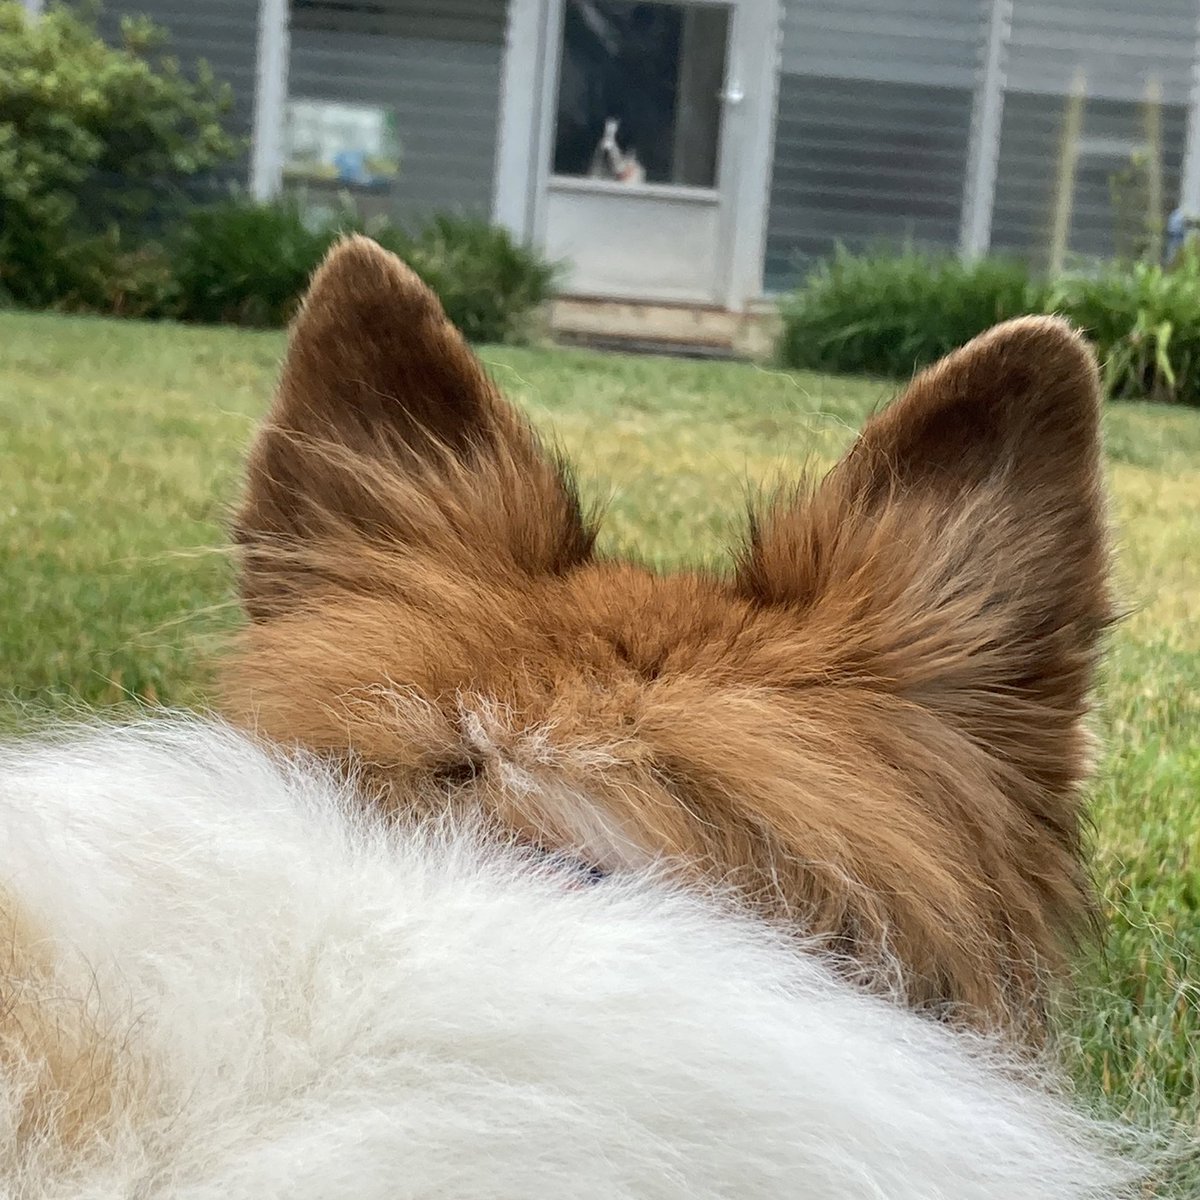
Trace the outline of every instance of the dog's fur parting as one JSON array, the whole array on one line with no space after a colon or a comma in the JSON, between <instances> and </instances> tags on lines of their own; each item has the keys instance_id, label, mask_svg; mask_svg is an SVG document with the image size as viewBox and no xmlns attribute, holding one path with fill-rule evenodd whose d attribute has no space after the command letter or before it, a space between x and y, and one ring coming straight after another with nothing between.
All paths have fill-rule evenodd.
<instances>
[{"instance_id":1,"label":"dog's fur parting","mask_svg":"<svg viewBox=\"0 0 1200 1200\"><path fill-rule=\"evenodd\" d=\"M388 1200L576 1198L580 1200L1100 1200L1137 1193L1118 1133L1074 1113L980 1040L850 987L780 932L700 894L633 871L581 888L551 864L444 822L415 827L381 820L329 768L287 761L218 726L166 723L0 752L0 865L7 893L0 961L0 1194L11 1200Z\"/></svg>"},{"instance_id":2,"label":"dog's fur parting","mask_svg":"<svg viewBox=\"0 0 1200 1200\"><path fill-rule=\"evenodd\" d=\"M1086 768L1085 713L1098 642L1110 617L1095 361L1081 339L1060 321L1035 317L1000 326L917 378L902 398L870 421L846 457L818 487L798 489L755 515L732 578L697 572L666 576L593 554L594 530L563 471L487 378L430 293L398 261L364 239L350 239L330 254L295 325L274 408L251 453L247 488L236 522L249 627L226 675L227 712L275 738L362 761L385 804L399 811L482 805L521 836L608 869L666 857L693 876L720 878L862 963L886 951L902 962L911 1001L945 1006L967 1021L1036 1024L1043 985L1087 911L1077 788Z\"/></svg>"}]
</instances>

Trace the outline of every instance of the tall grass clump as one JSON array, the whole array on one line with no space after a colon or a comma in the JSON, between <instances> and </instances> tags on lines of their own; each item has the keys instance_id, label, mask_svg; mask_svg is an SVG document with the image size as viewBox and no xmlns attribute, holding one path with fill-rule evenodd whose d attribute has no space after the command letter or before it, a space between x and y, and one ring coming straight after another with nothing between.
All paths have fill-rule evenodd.
<instances>
[{"instance_id":1,"label":"tall grass clump","mask_svg":"<svg viewBox=\"0 0 1200 1200\"><path fill-rule=\"evenodd\" d=\"M782 304L783 330L779 354L787 366L849 374L865 374L901 378L932 362L995 323L1011 317L1044 310L1048 290L1019 262L987 259L967 264L949 256L939 257L913 251L892 255L856 255L840 250L831 259L817 266L794 295Z\"/></svg>"},{"instance_id":2,"label":"tall grass clump","mask_svg":"<svg viewBox=\"0 0 1200 1200\"><path fill-rule=\"evenodd\" d=\"M844 374L863 374L903 379L1000 321L1029 313L1056 313L1076 323L1093 341L1103 367L1105 390L1110 398L1200 406L1200 243L1187 244L1168 267L1154 262L1095 264L1052 281L1041 280L1019 262L996 259L971 262L919 253L855 255L840 251L814 270L796 292L781 304L782 330L778 353L785 365Z\"/></svg>"},{"instance_id":3,"label":"tall grass clump","mask_svg":"<svg viewBox=\"0 0 1200 1200\"><path fill-rule=\"evenodd\" d=\"M1194 243L1187 246L1171 266L1140 262L1130 266L1112 265L1096 275L1064 279L1050 294L1049 304L1084 329L1095 344L1103 366L1105 386L1109 397L1200 406L1200 249Z\"/></svg>"}]
</instances>

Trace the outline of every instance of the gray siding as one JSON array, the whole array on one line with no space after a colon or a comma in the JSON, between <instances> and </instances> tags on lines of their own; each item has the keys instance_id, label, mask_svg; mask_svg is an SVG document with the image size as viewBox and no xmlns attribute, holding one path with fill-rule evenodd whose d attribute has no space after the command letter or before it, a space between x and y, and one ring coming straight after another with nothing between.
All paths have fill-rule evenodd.
<instances>
[{"instance_id":1,"label":"gray siding","mask_svg":"<svg viewBox=\"0 0 1200 1200\"><path fill-rule=\"evenodd\" d=\"M473 41L494 44L503 40L506 20L506 4L499 0L355 0L291 0L292 28L365 33L408 39L459 42Z\"/></svg>"},{"instance_id":2,"label":"gray siding","mask_svg":"<svg viewBox=\"0 0 1200 1200\"><path fill-rule=\"evenodd\" d=\"M1068 249L1073 255L1106 257L1116 250L1116 219L1111 192L1111 177L1128 164L1128 152L1145 143L1144 99L1150 86L1157 85L1163 100L1163 196L1168 211L1177 200L1186 118L1186 104L1200 8L1195 0L1022 0L1015 0L992 238L993 249L1043 263L1047 254L1068 95L1080 72L1086 87L1081 142L1096 148L1107 144L1107 152L1082 154L1078 163Z\"/></svg>"},{"instance_id":3,"label":"gray siding","mask_svg":"<svg viewBox=\"0 0 1200 1200\"><path fill-rule=\"evenodd\" d=\"M292 98L366 104L389 108L396 116L400 142L400 173L381 205L401 220L421 218L434 210L489 215L496 151L506 7L502 0L382 0L352 8L329 0L296 0L293 11L289 89ZM365 205L378 210L381 200L370 196Z\"/></svg>"},{"instance_id":4,"label":"gray siding","mask_svg":"<svg viewBox=\"0 0 1200 1200\"><path fill-rule=\"evenodd\" d=\"M1077 68L1085 71L1090 95L1102 98L1136 100L1143 95L1150 76L1158 77L1167 101L1186 102L1198 13L1196 0L1015 0L1007 82L1012 91L1056 95L1068 91Z\"/></svg>"},{"instance_id":5,"label":"gray siding","mask_svg":"<svg viewBox=\"0 0 1200 1200\"><path fill-rule=\"evenodd\" d=\"M852 248L901 240L952 251L958 242L972 107L987 27L988 0L785 0L783 63L765 265L767 290L786 288L808 260L828 254L838 241ZM1089 149L1078 162L1069 252L1087 257L1112 255L1118 246L1111 180L1145 139L1144 99L1152 88L1162 96L1164 206L1169 210L1177 199L1200 4L1193 0L1014 0L992 236L993 251L1046 261L1067 94L1081 71L1087 90L1082 140Z\"/></svg>"},{"instance_id":6,"label":"gray siding","mask_svg":"<svg viewBox=\"0 0 1200 1200\"><path fill-rule=\"evenodd\" d=\"M807 262L829 254L839 242L853 248L905 241L947 251L957 246L974 89L985 29L985 6L978 0L792 0L786 6L774 165L769 198L765 290L780 291L793 284Z\"/></svg>"},{"instance_id":7,"label":"gray siding","mask_svg":"<svg viewBox=\"0 0 1200 1200\"><path fill-rule=\"evenodd\" d=\"M233 93L233 108L227 122L230 131L240 137L249 138L253 121L258 4L251 0L108 0L101 11L100 28L108 41L119 42L121 15L147 15L170 34L165 51L177 58L185 70L201 58L208 62L218 79L230 85ZM234 173L244 179L249 159L242 155Z\"/></svg>"},{"instance_id":8,"label":"gray siding","mask_svg":"<svg viewBox=\"0 0 1200 1200\"><path fill-rule=\"evenodd\" d=\"M782 71L787 74L972 88L974 82L985 0L785 0L782 59Z\"/></svg>"},{"instance_id":9,"label":"gray siding","mask_svg":"<svg viewBox=\"0 0 1200 1200\"><path fill-rule=\"evenodd\" d=\"M1043 266L1048 251L1056 182L1056 170L1061 147L1066 100L1062 95L1011 93L1006 98L993 223L992 247L995 252L1013 254ZM1077 168L1075 194L1068 248L1073 255L1108 258L1116 251L1116 218L1111 195L1111 176L1124 165L1121 156L1082 155ZM1082 138L1136 145L1144 139L1143 107L1130 101L1090 98L1086 101ZM1163 108L1163 193L1168 209L1178 195L1186 120L1186 107L1176 104Z\"/></svg>"}]
</instances>

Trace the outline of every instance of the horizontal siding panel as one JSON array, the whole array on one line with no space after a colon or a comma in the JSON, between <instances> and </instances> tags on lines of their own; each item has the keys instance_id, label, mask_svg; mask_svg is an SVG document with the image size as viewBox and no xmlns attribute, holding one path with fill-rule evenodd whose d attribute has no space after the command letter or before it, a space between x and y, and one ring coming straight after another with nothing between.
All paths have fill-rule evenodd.
<instances>
[{"instance_id":1,"label":"horizontal siding panel","mask_svg":"<svg viewBox=\"0 0 1200 1200\"><path fill-rule=\"evenodd\" d=\"M903 135L918 127L935 138L938 133L955 132L961 128L961 113L955 105L932 108L915 103L878 114L876 125L880 150L886 149L886 133ZM826 109L814 103L806 115L809 128L808 137L828 146L861 145L861 114L841 107ZM907 86L915 91L924 90L912 85L888 85L894 89Z\"/></svg>"},{"instance_id":2,"label":"horizontal siding panel","mask_svg":"<svg viewBox=\"0 0 1200 1200\"><path fill-rule=\"evenodd\" d=\"M1136 5L1120 0L1015 0L1008 69L1009 88L1017 92L1055 94L1067 92L1078 69L1085 73L1089 96L1133 101L1143 95L1151 78L1156 78L1168 102L1186 103L1197 28L1196 0L1140 0Z\"/></svg>"},{"instance_id":3,"label":"horizontal siding panel","mask_svg":"<svg viewBox=\"0 0 1200 1200\"><path fill-rule=\"evenodd\" d=\"M816 0L789 0L785 8L781 64L786 74L807 74L822 77L963 87L973 86L986 26L985 0Z\"/></svg>"},{"instance_id":4,"label":"horizontal siding panel","mask_svg":"<svg viewBox=\"0 0 1200 1200\"><path fill-rule=\"evenodd\" d=\"M792 251L796 248L808 248L804 257L827 257L840 240L855 249L869 243L885 244L893 247L903 240L916 236L927 246L943 248L942 218L910 213L897 221L892 214L876 214L857 210L850 212L839 206L826 208L814 207L804 212L804 220L783 228L797 246L771 245L771 253Z\"/></svg>"},{"instance_id":5,"label":"horizontal siding panel","mask_svg":"<svg viewBox=\"0 0 1200 1200\"><path fill-rule=\"evenodd\" d=\"M815 209L827 208L831 212L851 203L855 211L863 213L874 212L886 215L914 204L913 188L904 186L902 180L888 179L887 183L894 186L881 186L878 178L873 186L852 187L840 182L837 186L801 185L781 185L774 189L780 203ZM923 196L918 200L924 216L937 216L957 220L961 198L956 191L940 196Z\"/></svg>"},{"instance_id":6,"label":"horizontal siding panel","mask_svg":"<svg viewBox=\"0 0 1200 1200\"><path fill-rule=\"evenodd\" d=\"M961 21L961 12L956 12L951 18L931 21L927 15L898 13L890 4L872 9L856 11L844 6L831 6L822 11L813 11L797 27L798 35L807 39L819 35L833 33L851 36L856 39L863 37L893 39L902 45L930 40L944 46L975 47L977 40L977 20Z\"/></svg>"},{"instance_id":7,"label":"horizontal siding panel","mask_svg":"<svg viewBox=\"0 0 1200 1200\"><path fill-rule=\"evenodd\" d=\"M806 179L832 176L851 180L878 178L909 179L919 188L927 185L931 179L960 177L963 167L963 130L947 127L937 130L921 129L919 152L914 155L912 130L880 135L872 130L861 131L858 137L845 135L830 143L815 132L806 138L793 128L784 131L778 142L774 177L781 182L802 177Z\"/></svg>"},{"instance_id":8,"label":"horizontal siding panel","mask_svg":"<svg viewBox=\"0 0 1200 1200\"><path fill-rule=\"evenodd\" d=\"M1041 266L1048 250L1064 116L1065 97L1012 91L1006 99L995 202L992 242L995 251L1017 255ZM1106 258L1116 251L1116 216L1111 197L1111 176L1125 164L1121 156L1083 156L1079 159L1069 242L1071 253ZM1143 106L1139 102L1092 98L1085 105L1082 139L1106 140L1131 146L1144 142ZM1178 192L1186 124L1186 110L1181 104L1163 107L1163 195L1169 208Z\"/></svg>"},{"instance_id":9,"label":"horizontal siding panel","mask_svg":"<svg viewBox=\"0 0 1200 1200\"><path fill-rule=\"evenodd\" d=\"M972 86L976 73L975 67L967 63L955 66L934 55L895 55L890 57L886 51L880 51L878 57L858 56L847 52L852 48L840 42L837 46L817 46L801 73L812 75L824 72L826 77L867 82L881 82L965 88Z\"/></svg>"},{"instance_id":10,"label":"horizontal siding panel","mask_svg":"<svg viewBox=\"0 0 1200 1200\"><path fill-rule=\"evenodd\" d=\"M830 254L839 241L853 248L906 241L941 250L952 250L957 243L964 170L973 95L971 90L892 82L855 82L787 73L781 78L774 164L769 203L766 260L766 289L776 292L792 285L807 261Z\"/></svg>"},{"instance_id":11,"label":"horizontal siding panel","mask_svg":"<svg viewBox=\"0 0 1200 1200\"><path fill-rule=\"evenodd\" d=\"M497 45L503 44L506 28L506 0L448 0L444 2L411 0L291 0L292 29L366 33L398 38L463 42L473 41Z\"/></svg>"},{"instance_id":12,"label":"horizontal siding panel","mask_svg":"<svg viewBox=\"0 0 1200 1200\"><path fill-rule=\"evenodd\" d=\"M910 130L917 126L960 129L962 118L960 102L962 89L940 87L927 83L917 86L882 80L871 81L879 91L862 88L862 81L812 76L808 85L791 84L803 92L805 107L802 114L781 92L779 100L779 115L782 120L801 120L813 128L860 128L862 120L867 116L880 129ZM866 94L887 96L887 104L881 106L873 99L864 104ZM784 73L783 80L798 80L806 77Z\"/></svg>"},{"instance_id":13,"label":"horizontal siding panel","mask_svg":"<svg viewBox=\"0 0 1200 1200\"><path fill-rule=\"evenodd\" d=\"M436 210L486 216L490 213L500 98L502 44L473 38L465 40L403 36L366 31L359 25L338 29L316 29L297 24L292 28L289 88L292 98L376 106L394 113L400 145L400 172L384 200L393 216L402 221L420 220ZM435 23L455 13L468 19L484 8L475 0L424 0L419 4L412 1L404 6L409 28L449 28Z\"/></svg>"},{"instance_id":14,"label":"horizontal siding panel","mask_svg":"<svg viewBox=\"0 0 1200 1200\"><path fill-rule=\"evenodd\" d=\"M1193 0L1138 0L1134 4L1128 0L1014 0L1013 36L1023 36L1028 30L1052 28L1075 31L1085 35L1100 32L1109 35L1149 36L1162 35L1189 26L1194 27L1197 17L1196 7Z\"/></svg>"},{"instance_id":15,"label":"horizontal siding panel","mask_svg":"<svg viewBox=\"0 0 1200 1200\"><path fill-rule=\"evenodd\" d=\"M942 167L947 178L955 177L961 169L961 154L955 151L931 151L922 155L923 163L915 166L909 155L893 152L874 152L858 144L846 143L837 157L823 163L810 150L801 161L799 155L789 156L777 166L774 175L775 187L782 188L806 182L810 183L824 179L843 183L850 187L872 187L883 177L906 188L926 186L930 177L929 166L931 161ZM855 156L852 161L847 161L847 149Z\"/></svg>"}]
</instances>

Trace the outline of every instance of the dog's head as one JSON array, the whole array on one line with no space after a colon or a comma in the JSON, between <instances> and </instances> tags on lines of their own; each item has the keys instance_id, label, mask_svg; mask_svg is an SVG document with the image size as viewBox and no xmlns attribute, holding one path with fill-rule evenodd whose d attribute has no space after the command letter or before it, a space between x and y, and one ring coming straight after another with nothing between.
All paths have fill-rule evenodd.
<instances>
[{"instance_id":1,"label":"dog's head","mask_svg":"<svg viewBox=\"0 0 1200 1200\"><path fill-rule=\"evenodd\" d=\"M356 759L388 805L408 811L480 806L520 836L607 869L665 857L684 871L733 883L752 899L861 958L885 947L904 963L915 1000L956 1002L990 1015L1036 994L1035 980L1083 909L1077 788L1087 763L1083 718L1099 638L1110 616L1094 361L1080 339L1059 321L1034 317L998 327L917 378L900 400L871 420L842 462L816 487L795 490L756 515L731 572L664 575L594 553L594 530L565 471L497 391L427 289L393 257L358 237L330 253L294 326L275 405L253 448L236 530L248 627L226 674L231 714L281 740Z\"/></svg>"}]
</instances>

